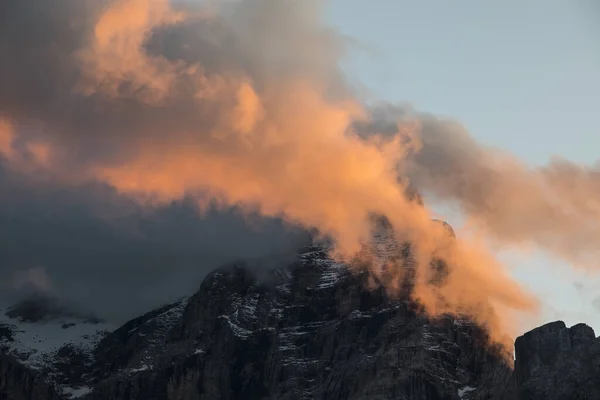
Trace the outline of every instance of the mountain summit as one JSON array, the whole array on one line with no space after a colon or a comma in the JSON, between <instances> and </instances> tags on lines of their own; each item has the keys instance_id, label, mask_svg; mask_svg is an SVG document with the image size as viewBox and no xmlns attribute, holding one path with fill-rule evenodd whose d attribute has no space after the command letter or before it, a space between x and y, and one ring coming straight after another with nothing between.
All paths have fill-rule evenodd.
<instances>
[{"instance_id":1,"label":"mountain summit","mask_svg":"<svg viewBox=\"0 0 600 400\"><path fill-rule=\"evenodd\" d=\"M465 317L445 316L433 319L422 313L418 304L405 297L390 297L382 286L374 284L368 271L355 271L330 259L323 247L309 246L299 253L294 261L259 278L254 270L242 263L236 263L220 268L205 278L199 290L192 296L152 311L114 330L102 323L69 316L70 320L21 320L10 310L0 323L0 399L105 399L109 400L242 399L367 399L464 400L487 399L600 399L600 343L589 326L577 325L569 329L561 321L545 325L517 339L515 370L509 365L500 350L491 344L484 329ZM379 247L384 256L402 252L397 246Z\"/></svg>"}]
</instances>

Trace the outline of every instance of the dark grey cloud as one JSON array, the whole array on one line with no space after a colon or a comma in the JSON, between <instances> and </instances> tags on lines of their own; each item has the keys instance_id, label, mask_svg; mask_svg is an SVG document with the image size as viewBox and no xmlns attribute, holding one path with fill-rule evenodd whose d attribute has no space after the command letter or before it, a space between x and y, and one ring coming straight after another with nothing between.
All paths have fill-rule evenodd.
<instances>
[{"instance_id":1,"label":"dark grey cloud","mask_svg":"<svg viewBox=\"0 0 600 400\"><path fill-rule=\"evenodd\" d=\"M362 117L360 98L353 93L338 65L345 42L322 23L322 0L254 0L223 2L219 15L202 18L193 12L181 23L164 0L59 0L55 2L7 0L0 7L0 113L14 125L16 155L8 165L19 171L21 153L31 152L30 143L46 145L26 174L9 176L12 195L2 195L6 212L6 247L0 258L7 269L43 267L58 293L67 293L80 303L99 304L112 310L168 298L180 283L196 282L196 275L229 258L281 253L296 236L287 234L279 220L262 220L260 233L229 209L200 218L195 206L204 206L200 193L229 206L237 206L319 230L345 252L355 252L371 232L372 214L388 216L397 233L420 249L425 267L432 248L468 268L459 269L443 288L444 302L424 284L419 296L433 312L469 310L496 326L497 322L481 304L493 298L510 309L532 309L536 302L504 274L490 253L478 250L477 243L440 248L432 242L447 239L447 233L432 222L428 211L405 197L394 168L404 147L396 143L366 143L347 133L348 124ZM478 165L457 194L454 180L463 178L464 162L480 160L463 157L467 142L444 122L421 116L424 149L411 159L417 170L403 169L417 189L439 190L436 195L457 198L468 207L474 184L487 183L486 165ZM397 126L378 119L412 117L414 113L386 105L360 133L395 133ZM141 207L96 181L103 181L147 204L158 198L163 207ZM32 177L39 164L48 176ZM447 142L450 154L438 154ZM457 171L445 182L443 173Z\"/></svg>"},{"instance_id":2,"label":"dark grey cloud","mask_svg":"<svg viewBox=\"0 0 600 400\"><path fill-rule=\"evenodd\" d=\"M158 106L146 104L131 96L109 97L99 92L92 95L76 90L85 79L80 53L91 46L98 17L117 0L32 0L26 3L18 0L5 0L0 7L0 116L9 117L18 128L21 139L40 137L61 154L54 161L67 170L93 161L118 162L131 155L141 140L164 138L167 131L171 141L194 130L194 141L216 146L209 133L219 124L223 109L232 107L234 92L217 102L199 100L189 77L178 76L175 93ZM146 54L189 65L201 65L203 77L208 79L218 76L240 76L251 79L258 91L268 82L275 82L300 76L317 80L328 86L331 96L343 96L351 91L337 62L344 50L344 40L334 32L321 26L317 17L321 1L309 0L303 3L267 0L248 0L223 5L218 19L192 19L178 24L155 27L143 45ZM179 2L178 7L191 12L199 10L192 2ZM132 83L126 80L120 83L123 94Z\"/></svg>"},{"instance_id":3,"label":"dark grey cloud","mask_svg":"<svg viewBox=\"0 0 600 400\"><path fill-rule=\"evenodd\" d=\"M0 272L3 278L2 296L7 299L22 295L24 289L39 289L39 284L27 285L27 281L49 284L59 296L109 317L121 319L194 290L204 275L217 265L238 258L272 258L286 253L306 237L278 220L244 215L235 208L213 210L204 216L191 201L182 200L163 207L149 209L97 182L62 183L49 175L32 176L19 172L3 159L0 163ZM83 169L88 162L101 160L116 163L137 149L140 137L171 141L180 132L209 132L218 121L214 103L199 107L192 93L186 91L184 77L176 95L160 106L152 106L128 97L110 98L100 93L88 95L75 90L83 78L78 52L89 47L98 15L115 1L107 0L4 0L0 5L0 117L10 118L19 134L14 144L17 148L31 138L41 138L59 154L54 161L62 171ZM326 75L343 88L343 78L335 63L325 62L321 56L334 60L339 50L332 33L315 31L321 41L331 41L330 53L313 58L305 40L299 40L294 51L289 47L291 39L312 36L314 32L300 32L306 27L283 6L273 7L274 1L257 0L234 6L218 20L199 20L155 29L145 45L148 54L191 63L201 62L207 76L242 70L253 78L257 86L269 77L314 71L314 75ZM264 64L266 51L280 62ZM278 24L279 38L268 34L273 24ZM180 7L193 7L191 2ZM200 134L193 140L203 140Z\"/></svg>"},{"instance_id":4,"label":"dark grey cloud","mask_svg":"<svg viewBox=\"0 0 600 400\"><path fill-rule=\"evenodd\" d=\"M1 297L6 301L13 301L34 291L55 295L68 302L108 318L120 320L197 290L204 274L221 264L237 259L277 259L291 253L306 237L278 220L247 216L234 209L210 212L203 217L191 203L181 202L149 211L104 185L68 186L49 181L40 182L14 172L0 162L0 255Z\"/></svg>"}]
</instances>

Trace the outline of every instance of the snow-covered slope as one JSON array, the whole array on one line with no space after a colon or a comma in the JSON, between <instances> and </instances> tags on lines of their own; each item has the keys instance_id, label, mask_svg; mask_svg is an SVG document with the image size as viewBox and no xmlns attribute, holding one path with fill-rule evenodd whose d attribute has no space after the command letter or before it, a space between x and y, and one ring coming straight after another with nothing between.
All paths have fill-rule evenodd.
<instances>
[{"instance_id":1,"label":"snow-covered slope","mask_svg":"<svg viewBox=\"0 0 600 400\"><path fill-rule=\"evenodd\" d=\"M60 364L69 364L73 362L72 357L76 356L80 363L87 365L91 364L93 349L107 333L115 329L115 326L91 317L80 316L66 310L62 312L55 308L50 309L47 304L48 299L30 299L15 306L0 305L0 344L1 354L7 355L17 360L23 365L43 375L50 381L55 381L60 373ZM90 391L85 388L56 384L58 391L66 394L68 398L76 398Z\"/></svg>"},{"instance_id":2,"label":"snow-covered slope","mask_svg":"<svg viewBox=\"0 0 600 400\"><path fill-rule=\"evenodd\" d=\"M186 303L185 299L150 312L119 327L92 317L78 315L67 309L48 304L51 300L43 298L33 298L12 306L0 305L0 354L10 357L42 377L67 399L81 398L91 392L91 386L104 372L126 376L144 371L152 368L155 356L163 351L162 346L169 331L179 319ZM124 347L133 347L135 355L123 365L104 363L105 358L122 351Z\"/></svg>"},{"instance_id":3,"label":"snow-covered slope","mask_svg":"<svg viewBox=\"0 0 600 400\"><path fill-rule=\"evenodd\" d=\"M103 322L83 320L75 317L60 317L34 322L22 321L8 317L5 313L11 308L3 306L0 310L0 345L6 353L12 355L28 366L35 369L42 369L50 364L55 360L56 354L62 347L68 344L81 349L91 351L104 335L116 327Z\"/></svg>"}]
</instances>

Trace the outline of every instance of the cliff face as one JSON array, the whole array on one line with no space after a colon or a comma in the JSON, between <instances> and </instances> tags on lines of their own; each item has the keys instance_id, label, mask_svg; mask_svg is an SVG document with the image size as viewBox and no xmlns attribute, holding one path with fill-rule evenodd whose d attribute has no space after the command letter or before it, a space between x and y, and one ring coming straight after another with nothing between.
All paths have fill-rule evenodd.
<instances>
[{"instance_id":1,"label":"cliff face","mask_svg":"<svg viewBox=\"0 0 600 400\"><path fill-rule=\"evenodd\" d=\"M600 399L600 339L596 338L592 328L584 324L578 324L568 329L562 321L557 321L535 329L518 338L515 345L516 354L515 377L518 388L519 400L586 399L584 400Z\"/></svg>"},{"instance_id":2,"label":"cliff face","mask_svg":"<svg viewBox=\"0 0 600 400\"><path fill-rule=\"evenodd\" d=\"M153 362L140 361L140 354L146 354L149 344L141 327L116 341L109 337L97 347L105 354L112 352L101 349L111 341L115 356L103 363L121 366L122 376L114 366L98 384L90 398L97 399L412 399L478 399L501 394L507 390L498 388L494 383L506 381L512 372L500 356L487 348L485 333L470 321L447 318L431 321L417 311L414 304L404 300L390 300L381 288L369 289L367 273L352 274L345 267L329 261L317 248L308 250L291 268L279 270L272 278L276 281L260 283L250 271L238 265L215 272L204 281L199 291L189 299L179 319L161 340L160 351L146 357ZM133 376L128 373L141 370Z\"/></svg>"},{"instance_id":3,"label":"cliff face","mask_svg":"<svg viewBox=\"0 0 600 400\"><path fill-rule=\"evenodd\" d=\"M36 373L5 354L0 354L0 400L28 400L39 399L58 400L64 398L58 395L52 385L46 382L41 375Z\"/></svg>"},{"instance_id":4,"label":"cliff face","mask_svg":"<svg viewBox=\"0 0 600 400\"><path fill-rule=\"evenodd\" d=\"M551 323L528 333L517 340L515 372L508 366L499 352L489 345L484 330L466 319L449 316L432 320L421 313L417 305L406 298L390 298L367 271L351 271L329 259L320 247L311 247L304 250L291 265L259 274L241 264L221 268L206 278L197 293L191 297L147 313L110 332L100 336L88 347L73 343L59 347L32 364L31 357L12 350L7 338L0 359L0 399L59 399L74 398L118 400L133 399L205 400L212 399L384 399L447 400L498 399L600 399L600 383L597 379L600 356L600 346L591 328L580 324L568 330L563 323ZM379 247L378 257L395 257L403 252L395 246ZM5 337L14 332L5 324Z\"/></svg>"}]
</instances>

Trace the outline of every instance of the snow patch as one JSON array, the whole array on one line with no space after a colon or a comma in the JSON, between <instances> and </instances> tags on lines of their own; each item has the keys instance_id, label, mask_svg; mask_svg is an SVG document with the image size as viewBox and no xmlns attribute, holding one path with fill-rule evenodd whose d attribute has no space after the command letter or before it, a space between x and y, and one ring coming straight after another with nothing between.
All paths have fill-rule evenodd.
<instances>
[{"instance_id":1,"label":"snow patch","mask_svg":"<svg viewBox=\"0 0 600 400\"><path fill-rule=\"evenodd\" d=\"M334 263L333 262L327 266L325 270L324 270L318 283L316 287L318 289L325 289L330 288L336 286L347 270L346 266L344 264Z\"/></svg>"},{"instance_id":2,"label":"snow patch","mask_svg":"<svg viewBox=\"0 0 600 400\"><path fill-rule=\"evenodd\" d=\"M476 388L468 386L466 386L458 390L458 396L459 396L461 400L466 398L467 393L474 391Z\"/></svg>"},{"instance_id":3,"label":"snow patch","mask_svg":"<svg viewBox=\"0 0 600 400\"><path fill-rule=\"evenodd\" d=\"M241 309L243 316L248 319L255 320L257 319L256 310L260 296L257 292L248 297L245 297Z\"/></svg>"},{"instance_id":4,"label":"snow patch","mask_svg":"<svg viewBox=\"0 0 600 400\"><path fill-rule=\"evenodd\" d=\"M63 387L62 390L63 394L68 397L66 398L73 399L80 398L92 392L92 389L89 387L84 387L86 386L82 387L76 388L67 387Z\"/></svg>"},{"instance_id":5,"label":"snow patch","mask_svg":"<svg viewBox=\"0 0 600 400\"><path fill-rule=\"evenodd\" d=\"M127 372L134 373L142 372L145 371L153 369L149 365L145 363L141 363L138 367L128 369Z\"/></svg>"},{"instance_id":6,"label":"snow patch","mask_svg":"<svg viewBox=\"0 0 600 400\"><path fill-rule=\"evenodd\" d=\"M252 333L252 331L246 329L241 327L233 322L232 322L230 317L226 315L222 315L218 317L226 320L229 326L233 332L235 336L245 339L249 337Z\"/></svg>"},{"instance_id":7,"label":"snow patch","mask_svg":"<svg viewBox=\"0 0 600 400\"><path fill-rule=\"evenodd\" d=\"M88 322L81 319L67 317L35 322L23 322L17 319L12 319L6 315L7 308L1 308L0 313L0 325L12 333L7 337L0 337L0 348L4 348L8 354L13 355L27 366L34 369L40 369L52 364L58 350L68 344L85 352L90 352L105 335L116 328L112 324Z\"/></svg>"},{"instance_id":8,"label":"snow patch","mask_svg":"<svg viewBox=\"0 0 600 400\"><path fill-rule=\"evenodd\" d=\"M370 318L371 316L371 314L363 312L358 310L355 310L347 316L351 320L361 319L366 318Z\"/></svg>"}]
</instances>

